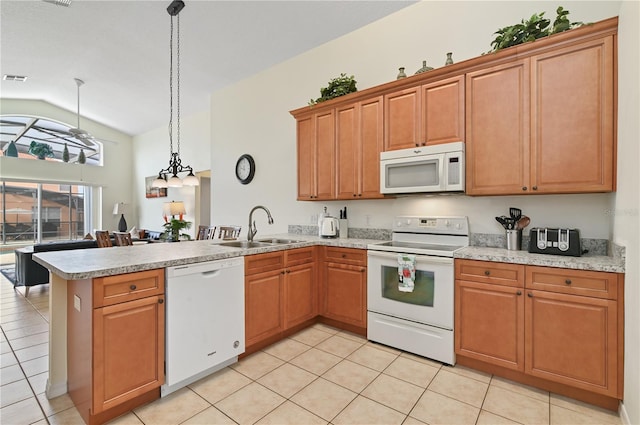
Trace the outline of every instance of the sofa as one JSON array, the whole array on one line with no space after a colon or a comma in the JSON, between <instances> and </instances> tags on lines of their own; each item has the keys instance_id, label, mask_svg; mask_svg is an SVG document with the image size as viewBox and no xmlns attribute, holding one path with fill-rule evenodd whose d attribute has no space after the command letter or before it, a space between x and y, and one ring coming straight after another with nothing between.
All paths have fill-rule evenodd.
<instances>
[{"instance_id":1,"label":"sofa","mask_svg":"<svg viewBox=\"0 0 640 425\"><path fill-rule=\"evenodd\" d=\"M42 243L15 250L15 267L16 281L13 286L25 286L25 297L28 297L30 287L41 284L45 284L49 282L49 271L44 267L33 260L32 256L34 253L56 251L79 249L88 249L97 248L97 244L96 240L88 239L83 240L61 241ZM145 238L152 240L159 240L162 232L156 231L145 231Z\"/></svg>"}]
</instances>

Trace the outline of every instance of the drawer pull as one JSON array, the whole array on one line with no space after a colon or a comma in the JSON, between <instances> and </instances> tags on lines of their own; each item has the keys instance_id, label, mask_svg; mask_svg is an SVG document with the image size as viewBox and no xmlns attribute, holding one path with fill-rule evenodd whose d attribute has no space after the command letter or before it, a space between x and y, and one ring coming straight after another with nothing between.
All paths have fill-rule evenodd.
<instances>
[{"instance_id":1,"label":"drawer pull","mask_svg":"<svg viewBox=\"0 0 640 425\"><path fill-rule=\"evenodd\" d=\"M488 276L490 275L490 271L489 270L485 270L484 273L487 277Z\"/></svg>"},{"instance_id":2,"label":"drawer pull","mask_svg":"<svg viewBox=\"0 0 640 425\"><path fill-rule=\"evenodd\" d=\"M342 258L346 258L348 256L346 254L342 254L341 256Z\"/></svg>"},{"instance_id":3,"label":"drawer pull","mask_svg":"<svg viewBox=\"0 0 640 425\"><path fill-rule=\"evenodd\" d=\"M132 284L131 286L130 284L130 290L132 290L132 291L137 289L136 285Z\"/></svg>"},{"instance_id":4,"label":"drawer pull","mask_svg":"<svg viewBox=\"0 0 640 425\"><path fill-rule=\"evenodd\" d=\"M527 189L526 185L525 187L524 185L522 188L523 191L526 191Z\"/></svg>"},{"instance_id":5,"label":"drawer pull","mask_svg":"<svg viewBox=\"0 0 640 425\"><path fill-rule=\"evenodd\" d=\"M521 294L522 296L522 293L519 289L516 293L516 295L520 296Z\"/></svg>"},{"instance_id":6,"label":"drawer pull","mask_svg":"<svg viewBox=\"0 0 640 425\"><path fill-rule=\"evenodd\" d=\"M286 270L286 272L288 275L291 271L290 270Z\"/></svg>"},{"instance_id":7,"label":"drawer pull","mask_svg":"<svg viewBox=\"0 0 640 425\"><path fill-rule=\"evenodd\" d=\"M569 285L573 282L569 279L566 279L565 282L565 284Z\"/></svg>"},{"instance_id":8,"label":"drawer pull","mask_svg":"<svg viewBox=\"0 0 640 425\"><path fill-rule=\"evenodd\" d=\"M163 299L159 299L158 302L159 304L163 304L164 302L164 300Z\"/></svg>"},{"instance_id":9,"label":"drawer pull","mask_svg":"<svg viewBox=\"0 0 640 425\"><path fill-rule=\"evenodd\" d=\"M533 296L533 294L531 293L526 294L528 295L528 297L532 298Z\"/></svg>"}]
</instances>

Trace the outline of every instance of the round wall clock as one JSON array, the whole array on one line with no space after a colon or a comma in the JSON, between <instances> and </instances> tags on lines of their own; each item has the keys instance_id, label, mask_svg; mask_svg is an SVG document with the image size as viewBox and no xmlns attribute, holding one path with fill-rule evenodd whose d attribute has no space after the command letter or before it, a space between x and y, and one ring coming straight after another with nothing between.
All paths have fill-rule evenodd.
<instances>
[{"instance_id":1,"label":"round wall clock","mask_svg":"<svg viewBox=\"0 0 640 425\"><path fill-rule=\"evenodd\" d=\"M255 172L255 164L254 160L251 155L247 154L243 154L238 160L236 164L235 170L236 176L241 184L247 184L251 182L254 176Z\"/></svg>"}]
</instances>

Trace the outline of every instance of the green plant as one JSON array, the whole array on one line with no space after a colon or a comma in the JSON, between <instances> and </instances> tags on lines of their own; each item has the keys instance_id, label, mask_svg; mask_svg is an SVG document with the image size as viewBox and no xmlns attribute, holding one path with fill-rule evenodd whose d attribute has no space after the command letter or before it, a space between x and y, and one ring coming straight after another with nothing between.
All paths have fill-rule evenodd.
<instances>
[{"instance_id":1,"label":"green plant","mask_svg":"<svg viewBox=\"0 0 640 425\"><path fill-rule=\"evenodd\" d=\"M165 240L169 240L174 242L179 241L182 236L187 239L191 239L190 235L185 233L180 233L184 229L189 229L191 226L191 222L184 221L183 219L177 219L172 217L169 221L165 216L165 222L162 226L166 229L161 236L161 239Z\"/></svg>"},{"instance_id":2,"label":"green plant","mask_svg":"<svg viewBox=\"0 0 640 425\"><path fill-rule=\"evenodd\" d=\"M544 12L532 15L529 20L522 20L520 24L511 25L500 29L494 33L498 36L491 42L492 52L523 43L537 40L537 39L585 25L581 22L570 22L568 18L569 12L561 6L556 9L557 16L550 28L551 20L544 18Z\"/></svg>"},{"instance_id":3,"label":"green plant","mask_svg":"<svg viewBox=\"0 0 640 425\"><path fill-rule=\"evenodd\" d=\"M349 78L345 73L341 73L339 77L334 78L328 82L328 86L320 89L321 97L309 100L309 105L313 105L322 102L357 91L356 84L357 82L352 74Z\"/></svg>"},{"instance_id":4,"label":"green plant","mask_svg":"<svg viewBox=\"0 0 640 425\"><path fill-rule=\"evenodd\" d=\"M53 157L54 153L52 148L49 144L33 141L30 144L28 152L30 154L37 157L39 159L43 160L47 157Z\"/></svg>"},{"instance_id":5,"label":"green plant","mask_svg":"<svg viewBox=\"0 0 640 425\"><path fill-rule=\"evenodd\" d=\"M67 143L65 143L63 152L62 157L63 162L68 163L70 158L70 156L68 148Z\"/></svg>"},{"instance_id":6,"label":"green plant","mask_svg":"<svg viewBox=\"0 0 640 425\"><path fill-rule=\"evenodd\" d=\"M81 148L78 158L78 163L83 164L85 164L86 160L86 156L83 149Z\"/></svg>"}]
</instances>

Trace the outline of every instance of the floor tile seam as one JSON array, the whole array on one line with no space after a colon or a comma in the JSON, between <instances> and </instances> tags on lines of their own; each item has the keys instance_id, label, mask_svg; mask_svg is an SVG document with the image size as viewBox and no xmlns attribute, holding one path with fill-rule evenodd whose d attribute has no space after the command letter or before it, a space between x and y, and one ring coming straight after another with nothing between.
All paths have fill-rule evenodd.
<instances>
[{"instance_id":1,"label":"floor tile seam","mask_svg":"<svg viewBox=\"0 0 640 425\"><path fill-rule=\"evenodd\" d=\"M488 384L488 383L480 379L467 375L460 373L454 371L456 365L452 366L444 364L443 364L439 371L443 370L456 375L459 376L474 380L474 381L479 382L484 384ZM491 378L494 376L492 374L490 377L489 383L491 382ZM474 369L469 369L472 370Z\"/></svg>"},{"instance_id":2,"label":"floor tile seam","mask_svg":"<svg viewBox=\"0 0 640 425\"><path fill-rule=\"evenodd\" d=\"M563 408L572 412L581 414L596 418L599 415L612 416L616 417L620 420L619 412L610 411L605 409L602 409L605 411L595 410L587 412L578 408L571 408L574 406L572 403L568 403L568 405L563 405L555 404L550 402L549 405L550 412L552 406L559 408ZM585 406L586 409L597 409L598 407L594 405Z\"/></svg>"},{"instance_id":3,"label":"floor tile seam","mask_svg":"<svg viewBox=\"0 0 640 425\"><path fill-rule=\"evenodd\" d=\"M410 412L412 412L426 391L426 389L423 389L419 396L410 408L408 413L403 412L399 410L392 406L390 406L381 401L377 400L374 399L364 394L360 393L359 395L371 401L384 406L406 416L408 416Z\"/></svg>"},{"instance_id":4,"label":"floor tile seam","mask_svg":"<svg viewBox=\"0 0 640 425\"><path fill-rule=\"evenodd\" d=\"M253 422L254 424L260 421L266 416L275 410L290 399L282 395L268 387L262 384L256 380L252 380L252 382L258 385L272 393L283 399L280 403L278 403L275 407ZM236 420L232 418L220 409L213 405L213 407L220 411L232 420L233 422L238 423ZM231 393L230 395L219 401L216 404L221 402L231 396ZM244 388L251 384L250 383L245 386L241 388ZM234 393L236 393L241 389L237 389Z\"/></svg>"},{"instance_id":5,"label":"floor tile seam","mask_svg":"<svg viewBox=\"0 0 640 425\"><path fill-rule=\"evenodd\" d=\"M425 391L431 383L435 377L436 375L423 387L423 386L407 380L388 373L385 373L387 369L380 373L386 376L397 379L403 382L403 383L407 383L421 388Z\"/></svg>"},{"instance_id":6,"label":"floor tile seam","mask_svg":"<svg viewBox=\"0 0 640 425\"><path fill-rule=\"evenodd\" d=\"M338 416L361 394L354 391L341 385L328 380L319 376L316 380L318 379L322 379L332 384L337 385L349 391L355 395L349 403L330 419L328 420L311 411L297 403L289 398L288 400L300 407L316 416L321 418L322 420L326 420L330 425L334 419ZM303 390L302 389L295 394L291 396L291 398ZM307 385L308 387L311 383Z\"/></svg>"},{"instance_id":7,"label":"floor tile seam","mask_svg":"<svg viewBox=\"0 0 640 425\"><path fill-rule=\"evenodd\" d=\"M314 347L310 347L313 348L315 348L326 353L334 355L338 357L345 358L352 354L354 352L361 348L361 347L365 345L363 344L352 351L345 356L343 356L319 347L318 345Z\"/></svg>"},{"instance_id":8,"label":"floor tile seam","mask_svg":"<svg viewBox=\"0 0 640 425\"><path fill-rule=\"evenodd\" d=\"M440 392L430 388L431 384L430 385L430 386L425 389L425 392L430 391L435 393L439 395L466 405L474 408L480 410L482 409L482 406L475 406L465 401L457 399L451 396ZM484 393L488 392L488 390ZM484 403L484 398L483 401ZM493 413L495 412L490 412Z\"/></svg>"},{"instance_id":9,"label":"floor tile seam","mask_svg":"<svg viewBox=\"0 0 640 425\"><path fill-rule=\"evenodd\" d=\"M356 393L357 392L339 383L332 381L325 377L324 376L324 375L334 368L332 367L321 375L317 377L322 378L327 381L339 386L352 392ZM369 368L368 369L372 370L378 374L360 391L356 394L361 394L366 388L382 374L382 372ZM337 363L334 367L337 366L337 365L342 362ZM367 367L357 363L360 366ZM348 359L342 359L344 360L342 361L346 360ZM356 362L351 362L354 363Z\"/></svg>"},{"instance_id":10,"label":"floor tile seam","mask_svg":"<svg viewBox=\"0 0 640 425\"><path fill-rule=\"evenodd\" d=\"M279 359L280 360L287 362L291 360L315 347L302 343L296 340L293 340L308 347L307 349L291 358L292 359L284 359L273 354L267 352L266 350L272 346L269 346L264 349L259 351L268 354Z\"/></svg>"},{"instance_id":11,"label":"floor tile seam","mask_svg":"<svg viewBox=\"0 0 640 425\"><path fill-rule=\"evenodd\" d=\"M208 408L212 407L214 408L223 414L228 417L225 413L218 409L216 407L200 394L192 388L190 386L186 386L190 391L194 393L197 397L203 400L208 406L192 415L184 420L185 421L180 422L180 424L184 423L189 420L208 409ZM142 418L138 417L138 415L135 416L144 424L145 423ZM131 412L135 414L133 409Z\"/></svg>"},{"instance_id":12,"label":"floor tile seam","mask_svg":"<svg viewBox=\"0 0 640 425\"><path fill-rule=\"evenodd\" d=\"M8 337L8 339L13 340L22 339L20 338L25 338L40 334L41 333L49 332L49 329L45 330L47 331L38 332L31 334L24 335L16 337ZM10 330L9 332L11 332Z\"/></svg>"},{"instance_id":13,"label":"floor tile seam","mask_svg":"<svg viewBox=\"0 0 640 425\"><path fill-rule=\"evenodd\" d=\"M1 406L1 409L5 409L4 408L23 401L28 399L34 397L34 392L32 388L30 386L30 394L26 395L25 397L18 400L16 400L6 405ZM14 384L21 381L22 380L18 380L10 383L4 384L4 383L0 386L5 387L3 386ZM24 380L27 381L27 385L29 385L28 379L25 378Z\"/></svg>"},{"instance_id":14,"label":"floor tile seam","mask_svg":"<svg viewBox=\"0 0 640 425\"><path fill-rule=\"evenodd\" d=\"M492 374L490 382L490 386L501 389L501 390L510 391L509 389L505 388L502 386L497 384L493 384L494 378L501 378L501 377ZM525 396L538 401L545 402L537 398L530 395L515 391L512 391L520 395ZM546 399L547 397L546 403L552 404L551 401L551 392L540 389L541 390L546 392L547 394ZM516 384L520 384L519 382L515 381L508 380L507 378L503 378L503 379L507 379L507 380ZM532 387L533 388L539 389L540 388ZM521 384L524 385L526 384Z\"/></svg>"}]
</instances>

